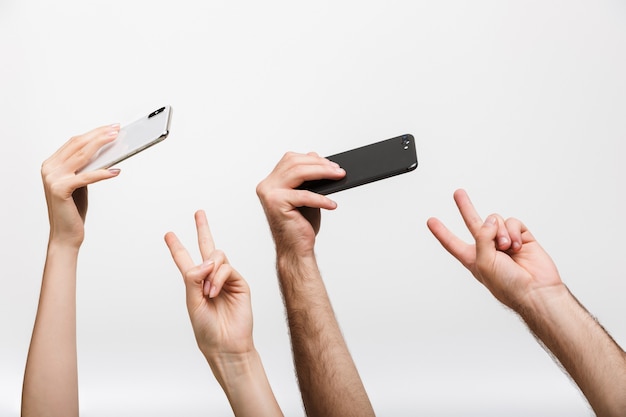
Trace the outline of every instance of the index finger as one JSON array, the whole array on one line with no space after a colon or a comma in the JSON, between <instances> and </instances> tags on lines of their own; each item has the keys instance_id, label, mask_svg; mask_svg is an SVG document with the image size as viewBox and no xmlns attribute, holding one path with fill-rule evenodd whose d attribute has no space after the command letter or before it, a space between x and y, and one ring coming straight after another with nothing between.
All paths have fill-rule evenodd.
<instances>
[{"instance_id":1,"label":"index finger","mask_svg":"<svg viewBox=\"0 0 626 417\"><path fill-rule=\"evenodd\" d=\"M196 227L197 229L198 243L202 258L203 261L207 260L215 250L215 246L211 232L208 223L205 212L202 210L198 210L195 214Z\"/></svg>"},{"instance_id":2,"label":"index finger","mask_svg":"<svg viewBox=\"0 0 626 417\"><path fill-rule=\"evenodd\" d=\"M430 218L427 222L427 226L435 237L447 251L467 268L469 269L476 259L476 253L474 245L468 244L454 234L440 221L436 218Z\"/></svg>"},{"instance_id":3,"label":"index finger","mask_svg":"<svg viewBox=\"0 0 626 417\"><path fill-rule=\"evenodd\" d=\"M179 270L183 275L189 270L195 266L193 260L186 249L177 237L173 232L168 232L165 236L165 241L170 251L172 257Z\"/></svg>"},{"instance_id":4,"label":"index finger","mask_svg":"<svg viewBox=\"0 0 626 417\"><path fill-rule=\"evenodd\" d=\"M80 135L74 136L71 138L48 159L51 161L57 161L62 164L72 157L79 156L78 161L87 160L99 149L105 144L115 139L120 131L120 124L111 124L113 125L102 126Z\"/></svg>"},{"instance_id":5,"label":"index finger","mask_svg":"<svg viewBox=\"0 0 626 417\"><path fill-rule=\"evenodd\" d=\"M483 225L483 221L473 205L468 195L464 189L455 190L454 196L454 200L467 227L474 238Z\"/></svg>"}]
</instances>

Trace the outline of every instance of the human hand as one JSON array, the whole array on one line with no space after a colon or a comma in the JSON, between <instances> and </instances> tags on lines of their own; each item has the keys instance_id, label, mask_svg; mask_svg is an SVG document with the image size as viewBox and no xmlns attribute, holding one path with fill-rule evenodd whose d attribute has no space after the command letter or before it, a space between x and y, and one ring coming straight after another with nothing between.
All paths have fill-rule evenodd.
<instances>
[{"instance_id":1,"label":"human hand","mask_svg":"<svg viewBox=\"0 0 626 417\"><path fill-rule=\"evenodd\" d=\"M209 362L222 355L247 354L254 350L252 332L253 322L249 288L245 280L229 263L224 253L216 249L204 211L199 210L195 214L198 242L203 262L196 265L188 252L174 233L168 232L165 236L165 241L177 266L183 277L186 288L186 300L188 311L198 346Z\"/></svg>"},{"instance_id":2,"label":"human hand","mask_svg":"<svg viewBox=\"0 0 626 417\"><path fill-rule=\"evenodd\" d=\"M489 215L484 223L464 190L457 190L454 194L454 198L465 223L475 240L475 245L467 244L451 232L437 218L430 218L427 223L429 228L445 249L464 265L499 301L516 311L529 303L534 292L555 286L563 285L556 267L551 258L534 238L524 224L515 218L505 220L496 214Z\"/></svg>"},{"instance_id":3,"label":"human hand","mask_svg":"<svg viewBox=\"0 0 626 417\"><path fill-rule=\"evenodd\" d=\"M50 226L50 239L56 239L78 246L82 243L84 236L84 225L87 209L87 185L116 176L120 173L120 169L103 169L90 172L76 173L78 169L82 168L100 148L116 139L121 127L117 124L97 128L82 135L73 137L67 142L42 164L41 172L48 209L48 214Z\"/></svg>"},{"instance_id":4,"label":"human hand","mask_svg":"<svg viewBox=\"0 0 626 417\"><path fill-rule=\"evenodd\" d=\"M282 158L271 173L257 185L256 191L263 207L275 241L277 251L293 252L299 255L306 255L312 253L316 236L320 227L320 209L332 210L336 208L336 203L327 197L310 191L296 189L305 181L323 179L339 180L345 176L345 171L335 163L314 153L302 154L288 152Z\"/></svg>"}]
</instances>

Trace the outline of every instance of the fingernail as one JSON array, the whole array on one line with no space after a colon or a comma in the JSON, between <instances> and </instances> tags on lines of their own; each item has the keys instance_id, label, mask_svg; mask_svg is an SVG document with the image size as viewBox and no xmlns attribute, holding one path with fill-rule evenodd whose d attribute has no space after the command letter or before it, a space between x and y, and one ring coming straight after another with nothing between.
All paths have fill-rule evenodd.
<instances>
[{"instance_id":1,"label":"fingernail","mask_svg":"<svg viewBox=\"0 0 626 417\"><path fill-rule=\"evenodd\" d=\"M214 261L212 260L206 260L200 265L202 269L204 269L208 267L214 263Z\"/></svg>"},{"instance_id":2,"label":"fingernail","mask_svg":"<svg viewBox=\"0 0 626 417\"><path fill-rule=\"evenodd\" d=\"M217 288L213 285L211 285L209 293L209 298L214 298L216 296Z\"/></svg>"},{"instance_id":3,"label":"fingernail","mask_svg":"<svg viewBox=\"0 0 626 417\"><path fill-rule=\"evenodd\" d=\"M110 132L109 130L108 137L114 137L118 136L119 132L118 130L111 130Z\"/></svg>"},{"instance_id":4,"label":"fingernail","mask_svg":"<svg viewBox=\"0 0 626 417\"><path fill-rule=\"evenodd\" d=\"M115 123L110 125L111 128L119 130L120 126L120 124L119 123Z\"/></svg>"},{"instance_id":5,"label":"fingernail","mask_svg":"<svg viewBox=\"0 0 626 417\"><path fill-rule=\"evenodd\" d=\"M521 244L518 242L513 242L512 245L513 250L517 251L518 250L521 248Z\"/></svg>"},{"instance_id":6,"label":"fingernail","mask_svg":"<svg viewBox=\"0 0 626 417\"><path fill-rule=\"evenodd\" d=\"M505 245L509 242L508 238L504 237L500 237L498 240L498 243L501 245Z\"/></svg>"},{"instance_id":7,"label":"fingernail","mask_svg":"<svg viewBox=\"0 0 626 417\"><path fill-rule=\"evenodd\" d=\"M490 216L486 219L485 224L488 225L495 225L496 223L496 218L494 216Z\"/></svg>"},{"instance_id":8,"label":"fingernail","mask_svg":"<svg viewBox=\"0 0 626 417\"><path fill-rule=\"evenodd\" d=\"M121 170L116 168L111 168L107 170L112 174L116 176L121 172Z\"/></svg>"}]
</instances>

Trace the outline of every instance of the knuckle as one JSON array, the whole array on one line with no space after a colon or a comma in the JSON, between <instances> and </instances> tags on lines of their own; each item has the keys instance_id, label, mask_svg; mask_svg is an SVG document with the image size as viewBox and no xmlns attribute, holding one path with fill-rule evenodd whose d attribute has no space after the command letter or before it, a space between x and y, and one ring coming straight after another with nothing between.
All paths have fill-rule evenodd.
<instances>
[{"instance_id":1,"label":"knuckle","mask_svg":"<svg viewBox=\"0 0 626 417\"><path fill-rule=\"evenodd\" d=\"M49 175L51 170L50 167L50 159L46 159L42 164L40 170L43 178L45 179Z\"/></svg>"},{"instance_id":2,"label":"knuckle","mask_svg":"<svg viewBox=\"0 0 626 417\"><path fill-rule=\"evenodd\" d=\"M61 184L57 182L53 182L55 183L50 184L49 188L51 192L52 195L57 196L63 196L65 193L65 187Z\"/></svg>"},{"instance_id":3,"label":"knuckle","mask_svg":"<svg viewBox=\"0 0 626 417\"><path fill-rule=\"evenodd\" d=\"M87 141L85 135L75 135L70 138L69 142L73 144L81 145Z\"/></svg>"},{"instance_id":4,"label":"knuckle","mask_svg":"<svg viewBox=\"0 0 626 417\"><path fill-rule=\"evenodd\" d=\"M217 249L213 252L212 256L215 261L224 261L226 258L226 256L223 250Z\"/></svg>"},{"instance_id":5,"label":"knuckle","mask_svg":"<svg viewBox=\"0 0 626 417\"><path fill-rule=\"evenodd\" d=\"M265 181L267 180L262 180L262 181L258 183L255 190L258 197L263 197L263 196L265 193Z\"/></svg>"}]
</instances>

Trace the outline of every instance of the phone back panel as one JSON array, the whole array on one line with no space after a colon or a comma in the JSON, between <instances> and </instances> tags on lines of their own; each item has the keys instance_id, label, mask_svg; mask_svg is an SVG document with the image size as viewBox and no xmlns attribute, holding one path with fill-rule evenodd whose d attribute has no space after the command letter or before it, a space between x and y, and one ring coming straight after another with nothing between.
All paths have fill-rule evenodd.
<instances>
[{"instance_id":1,"label":"phone back panel","mask_svg":"<svg viewBox=\"0 0 626 417\"><path fill-rule=\"evenodd\" d=\"M122 127L119 132L118 137L112 142L102 147L80 171L89 171L104 168L108 168L165 139L169 132L169 127L171 116L171 106L166 106L158 109L142 118Z\"/></svg>"},{"instance_id":2,"label":"phone back panel","mask_svg":"<svg viewBox=\"0 0 626 417\"><path fill-rule=\"evenodd\" d=\"M325 195L362 185L411 171L418 166L414 137L408 133L400 136L378 142L326 157L339 164L346 172L346 176L339 180L325 180L309 181L302 184L300 188L310 190Z\"/></svg>"}]
</instances>

